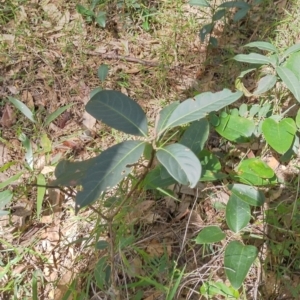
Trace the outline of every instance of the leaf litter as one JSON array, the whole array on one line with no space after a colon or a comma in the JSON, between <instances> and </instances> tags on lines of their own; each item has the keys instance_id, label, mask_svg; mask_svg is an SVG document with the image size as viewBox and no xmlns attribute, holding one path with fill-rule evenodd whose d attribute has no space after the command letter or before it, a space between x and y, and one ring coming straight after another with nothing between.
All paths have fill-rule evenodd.
<instances>
[{"instance_id":1,"label":"leaf litter","mask_svg":"<svg viewBox=\"0 0 300 300\"><path fill-rule=\"evenodd\" d=\"M176 19L176 27L181 28L192 14L199 17L199 11L184 3L182 16L171 6L165 6L165 16L155 30L155 34L141 31L139 27L126 24L126 20L118 19L118 38L109 27L103 30L85 22L81 15L76 12L74 4L47 0L39 3L34 1L21 5L16 12L16 18L10 20L0 36L0 40L7 43L7 55L0 54L0 67L6 88L0 87L1 97L12 96L22 101L34 115L38 123L62 107L71 104L71 108L53 121L45 131L52 144L49 157L45 157L47 163L40 166L50 184L54 165L50 163L62 155L81 160L94 155L90 148L104 150L120 138L108 134L110 130L85 113L84 106L92 89L100 86L96 71L102 62L110 66L110 74L104 83L106 89L119 89L137 100L151 118L155 117L162 101L168 102L187 98L189 91L219 90L219 77L235 78L234 70L219 70L221 48L213 49L207 57L207 44L200 42L197 36L200 25L174 33L173 25ZM27 258L12 267L12 273L21 270L27 276L37 266L42 270L47 280L58 282L55 287L41 286L39 292L46 299L61 299L72 281L89 266L94 265L99 256L84 242L79 242L82 237L88 238L96 223L82 221L79 227L72 210L73 200L56 190L49 189L45 196L40 220L34 221L34 200L37 196L36 188L31 188L30 199L22 197L14 205L13 222L1 226L1 236L15 246L29 247L33 250ZM130 204L141 209L132 219L136 225L143 224L144 228L140 244L150 256L162 258L166 253L168 258L181 254L180 259L186 261L190 272L208 273L210 264L218 270L221 258L218 254L214 260L204 259L200 262L198 258L202 249L195 248L196 254L189 252L183 254L178 250L206 224L216 224L216 220L222 220L224 211L216 209L218 203L225 203L229 195L216 185L200 186L199 191L206 190L197 197L195 192L187 188L175 193L181 203L169 199L153 200L152 196L140 204L134 201ZM24 168L18 163L24 159L24 153L13 128L17 124L23 128L32 128L33 126L7 103L1 109L2 138L9 141L7 145L0 143L0 167L14 160L16 164L3 173L8 179ZM238 45L246 36L225 32L219 24L213 34L220 38L220 45ZM130 274L143 275L141 260L137 257L132 259L133 267ZM33 156L37 156L39 135L33 130L26 132L35 148ZM146 299L159 299L160 291L145 291ZM191 285L185 283L181 290L182 297L188 294ZM88 129L95 136L95 140L87 139L84 132ZM20 240L15 238L10 232L20 232ZM200 284L201 279L194 276L191 282ZM87 210L81 217L88 217L93 213ZM126 27L130 27L139 34L133 35ZM278 162L273 160L270 164L274 169ZM3 235L2 228L9 231L9 235ZM16 35L17 30L22 30L23 35ZM168 14L174 14L175 18L171 20ZM17 196L16 186L11 188ZM113 20L117 13L111 12ZM202 265L195 267L195 261ZM43 255L47 261L39 259ZM19 298L24 297L20 290ZM218 278L217 271L213 275Z\"/></svg>"}]
</instances>

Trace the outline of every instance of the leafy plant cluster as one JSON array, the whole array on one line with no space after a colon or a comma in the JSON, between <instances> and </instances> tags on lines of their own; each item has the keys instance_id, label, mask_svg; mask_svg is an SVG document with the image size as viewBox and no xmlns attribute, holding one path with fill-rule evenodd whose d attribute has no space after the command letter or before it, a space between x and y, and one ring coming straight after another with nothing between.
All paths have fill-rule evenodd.
<instances>
[{"instance_id":1,"label":"leafy plant cluster","mask_svg":"<svg viewBox=\"0 0 300 300\"><path fill-rule=\"evenodd\" d=\"M208 9L210 15L209 18L212 21L209 23L204 25L201 29L199 35L203 43L207 35L209 36L209 41L208 39L209 44L213 46L217 46L218 42L216 38L211 35L217 22L223 18L226 23L226 17L233 15L232 16L233 22L237 22L244 18L250 10L252 6L260 4L263 0L255 0L252 5L245 1L225 1L218 5L215 4L215 1L207 0L190 0L189 4L193 6L197 6L203 8ZM233 14L229 13L234 10Z\"/></svg>"},{"instance_id":2,"label":"leafy plant cluster","mask_svg":"<svg viewBox=\"0 0 300 300\"><path fill-rule=\"evenodd\" d=\"M135 101L120 92L113 90L103 90L101 86L92 91L90 100L86 105L86 111L98 120L115 129L135 137L117 144L105 150L97 156L87 160L73 162L65 160L58 163L55 170L56 179L52 184L62 186L81 186L75 198L77 213L86 206L92 207L95 201L102 199L112 203L110 213L103 217L112 221L135 190L156 190L165 195L173 194L167 187L175 183L195 187L199 181L215 181L227 178L230 197L226 207L225 217L228 228L235 234L240 233L247 228L252 217L250 208L263 205L265 201L264 193L256 187L274 184L278 182L275 172L259 157L242 159L233 170L225 172L223 162L212 152L206 146L212 129L225 139L233 143L249 143L264 138L271 148L279 154L284 161L289 160L299 147L300 109L294 119L290 117L284 118L285 114L273 114L274 109L270 103L255 104L249 107L245 104L229 110L224 108L240 99L244 95L258 96L275 88L276 82L281 81L300 103L299 76L299 69L294 67L299 63L300 43L290 47L281 54L272 44L265 42L254 42L245 46L267 51L268 55L256 53L235 55L234 60L255 66L243 71L236 81L237 92L226 89L215 93L209 92L202 93L182 102L176 101L163 108L158 115L154 125L149 122L144 111ZM202 285L200 292L204 295L210 296L216 293L238 298L238 291L257 256L258 249L251 245L246 245L239 241L232 241L226 246L223 265L231 286L226 288L225 284L209 281ZM219 242L227 236L218 226L210 226L203 229L195 239L194 243L206 245ZM116 201L107 194L128 176L131 176L132 188L123 198ZM255 91L250 93L242 83L242 78L251 72L257 72L260 77ZM19 137L26 151L27 168L33 170L33 154L28 137L22 133ZM21 101L10 97L9 101L34 123L36 122L34 115ZM2 209L9 204L12 199L12 192L8 189L0 192L0 205ZM66 106L49 115L44 122L48 125L70 106ZM98 70L98 77L103 83L108 74L108 67L102 64ZM0 184L0 188L4 189L21 176L22 172ZM37 211L40 215L45 189L39 191L37 206ZM103 258L99 263L104 271L108 269L108 262ZM45 184L45 178L40 173L37 177L37 183ZM145 170L137 172L141 165ZM3 209L1 215L9 213ZM148 133L153 126L154 133ZM159 164L153 164L156 159ZM45 138L44 145L48 143Z\"/></svg>"},{"instance_id":3,"label":"leafy plant cluster","mask_svg":"<svg viewBox=\"0 0 300 300\"><path fill-rule=\"evenodd\" d=\"M141 23L142 28L147 31L151 30L150 29L150 24L151 18L155 15L156 7L150 7L144 4L143 1L137 0L125 0L117 1L116 5L116 9L121 10L124 18L128 16L133 20L136 20ZM87 7L81 4L77 4L76 7L77 11L84 17L87 23L96 22L100 27L105 28L107 21L107 0L93 0L91 4Z\"/></svg>"},{"instance_id":4,"label":"leafy plant cluster","mask_svg":"<svg viewBox=\"0 0 300 300\"><path fill-rule=\"evenodd\" d=\"M215 113L243 97L244 88L240 91L232 92L226 89L216 93L206 92L181 102L174 102L163 108L157 117L154 136L149 135L149 122L141 107L133 100L120 92L112 90L104 90L96 92L87 104L86 109L92 116L113 128L139 138L122 142L107 149L94 158L79 162L61 161L57 166L55 171L56 179L54 184L65 186L82 186L76 197L76 212L85 207L91 205L100 198L104 199L107 192L130 174L136 176L134 189L156 189L168 195L168 186L175 183L195 187L199 181L207 181L220 180L226 177L230 179L229 189L230 197L226 207L226 224L233 233L239 233L248 226L251 219L251 207L264 205L265 196L256 186L276 184L278 180L273 170L259 157L244 159L229 174L221 172L223 168L217 156L205 148L211 126L223 137L233 143L244 143L253 141L263 135L270 146L281 155L294 150L298 139L300 111L295 119L282 117L284 115L274 115L270 104L248 106L243 104L237 109ZM287 67L290 60L285 61L283 58L293 59L292 54L300 50L299 44L288 49L280 56L271 44L263 42L247 44L247 47L257 47L264 50L271 49L276 54L269 56L253 53L235 56L234 60L260 65L257 69L262 71L265 64L272 67L273 73L265 75L259 80L256 92L263 93L274 87L275 82L280 78L299 102L297 91L299 82L292 70ZM245 245L238 241L231 241L226 247L224 259L226 274L233 288L231 294L235 296L257 255L258 249L251 245ZM194 241L199 244L215 243L225 238L225 234L219 227L211 226L201 231ZM142 174L134 172L134 165L146 162L147 166ZM99 69L98 75L103 81L108 71L102 65ZM153 168L154 157L159 163ZM254 71L252 67L245 72ZM237 87L241 86L238 78ZM267 80L271 75L273 80Z\"/></svg>"}]
</instances>

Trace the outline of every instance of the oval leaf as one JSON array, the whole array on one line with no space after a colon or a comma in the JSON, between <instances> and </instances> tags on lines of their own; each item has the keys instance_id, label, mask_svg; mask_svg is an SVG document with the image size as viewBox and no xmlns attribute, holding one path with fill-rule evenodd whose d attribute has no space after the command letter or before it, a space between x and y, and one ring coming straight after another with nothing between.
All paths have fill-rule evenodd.
<instances>
[{"instance_id":1,"label":"oval leaf","mask_svg":"<svg viewBox=\"0 0 300 300\"><path fill-rule=\"evenodd\" d=\"M272 64L272 60L268 57L260 54L255 53L252 53L248 54L242 54L236 55L233 59L237 61L246 63L255 64Z\"/></svg>"},{"instance_id":2,"label":"oval leaf","mask_svg":"<svg viewBox=\"0 0 300 300\"><path fill-rule=\"evenodd\" d=\"M225 268L226 275L234 289L239 289L244 281L250 268L256 258L258 253L257 248L251 245L245 246L239 242L235 241L231 241L227 246L225 250L224 264Z\"/></svg>"},{"instance_id":3,"label":"oval leaf","mask_svg":"<svg viewBox=\"0 0 300 300\"><path fill-rule=\"evenodd\" d=\"M228 202L226 206L226 221L228 226L232 231L237 232L238 232L245 227L246 227L249 222L251 218L250 206L246 203L245 202L240 200L235 194L231 194L231 195Z\"/></svg>"},{"instance_id":4,"label":"oval leaf","mask_svg":"<svg viewBox=\"0 0 300 300\"><path fill-rule=\"evenodd\" d=\"M297 113L295 121L296 121L296 126L297 124L298 129L300 129L300 108Z\"/></svg>"},{"instance_id":5,"label":"oval leaf","mask_svg":"<svg viewBox=\"0 0 300 300\"><path fill-rule=\"evenodd\" d=\"M199 160L193 152L188 148L182 145L178 144L173 144L165 147L161 148L157 151L157 157L160 162L167 170L169 174L181 184L188 185L192 188L196 186L200 178L201 174L201 166Z\"/></svg>"},{"instance_id":6,"label":"oval leaf","mask_svg":"<svg viewBox=\"0 0 300 300\"><path fill-rule=\"evenodd\" d=\"M160 165L156 167L147 174L143 182L143 184L146 188L147 189L153 189L170 186L171 185L175 183L176 183L176 181L173 177L169 175L164 177L163 179L162 175L162 171L161 173L162 168L165 168L161 165Z\"/></svg>"},{"instance_id":7,"label":"oval leaf","mask_svg":"<svg viewBox=\"0 0 300 300\"><path fill-rule=\"evenodd\" d=\"M293 142L296 131L297 130L296 125L293 119L289 118L284 119L278 122L270 118L263 120L262 131L268 144L276 151L281 154L285 154L291 146Z\"/></svg>"},{"instance_id":8,"label":"oval leaf","mask_svg":"<svg viewBox=\"0 0 300 300\"><path fill-rule=\"evenodd\" d=\"M193 122L184 133L182 137L179 142L181 144L186 146L190 149L197 155L203 149L204 145L208 138L209 132L209 124L208 122L205 118L198 121Z\"/></svg>"},{"instance_id":9,"label":"oval leaf","mask_svg":"<svg viewBox=\"0 0 300 300\"><path fill-rule=\"evenodd\" d=\"M295 74L292 71L285 67L278 67L277 66L276 71L281 79L297 100L299 103L300 101L300 83L297 78Z\"/></svg>"},{"instance_id":10,"label":"oval leaf","mask_svg":"<svg viewBox=\"0 0 300 300\"><path fill-rule=\"evenodd\" d=\"M238 91L234 93L227 89L222 90L222 91L215 93L208 92L200 94L196 96L192 99L188 99L183 102L177 107L175 109L168 120L167 124L160 131L170 128L188 123L204 118L208 114L213 111L217 111L222 108L234 102L240 98L243 94L242 92Z\"/></svg>"},{"instance_id":11,"label":"oval leaf","mask_svg":"<svg viewBox=\"0 0 300 300\"><path fill-rule=\"evenodd\" d=\"M36 122L34 118L34 116L30 109L23 103L17 99L16 99L12 97L8 97L9 101L23 114L31 121L34 123Z\"/></svg>"},{"instance_id":12,"label":"oval leaf","mask_svg":"<svg viewBox=\"0 0 300 300\"><path fill-rule=\"evenodd\" d=\"M101 64L99 68L98 69L97 74L99 79L103 82L104 82L108 74L109 69L107 65L105 64ZM105 23L104 26L102 27L105 27Z\"/></svg>"},{"instance_id":13,"label":"oval leaf","mask_svg":"<svg viewBox=\"0 0 300 300\"><path fill-rule=\"evenodd\" d=\"M156 133L162 133L166 127L168 120L173 112L178 106L180 103L177 101L176 101L163 108L159 113L158 118L156 122Z\"/></svg>"},{"instance_id":14,"label":"oval leaf","mask_svg":"<svg viewBox=\"0 0 300 300\"><path fill-rule=\"evenodd\" d=\"M207 226L209 227L205 227L198 235L195 240L196 244L207 244L214 243L218 242L222 240L226 237L226 234L217 226Z\"/></svg>"},{"instance_id":15,"label":"oval leaf","mask_svg":"<svg viewBox=\"0 0 300 300\"><path fill-rule=\"evenodd\" d=\"M147 136L147 119L145 114L141 107L133 100L128 97L120 92L111 90L103 90L94 95L91 99L86 106L86 111L93 116L93 117L114 128L129 134L140 136Z\"/></svg>"},{"instance_id":16,"label":"oval leaf","mask_svg":"<svg viewBox=\"0 0 300 300\"><path fill-rule=\"evenodd\" d=\"M276 176L271 168L264 162L257 158L252 158L250 159L246 159L242 161L239 165L237 169L237 175L232 175L232 178L241 182L252 185L266 185L272 183L276 183ZM264 177L269 176L271 172L275 175L272 178L262 178L261 175L266 176ZM256 168L254 167L252 166L256 166Z\"/></svg>"},{"instance_id":17,"label":"oval leaf","mask_svg":"<svg viewBox=\"0 0 300 300\"><path fill-rule=\"evenodd\" d=\"M300 50L299 52L293 53L286 61L285 67L292 71L296 76L299 81L300 81Z\"/></svg>"},{"instance_id":18,"label":"oval leaf","mask_svg":"<svg viewBox=\"0 0 300 300\"><path fill-rule=\"evenodd\" d=\"M208 0L190 0L189 3L191 5L203 7L208 7L211 5L206 1Z\"/></svg>"},{"instance_id":19,"label":"oval leaf","mask_svg":"<svg viewBox=\"0 0 300 300\"><path fill-rule=\"evenodd\" d=\"M53 183L55 185L82 185L82 190L77 193L76 198L76 213L83 207L92 203L98 199L102 192L112 188L116 185L126 176L131 172L132 167L131 165L137 162L143 153L146 142L137 141L126 141L109 148L96 157L83 162L61 162L57 167L55 171L57 178Z\"/></svg>"},{"instance_id":20,"label":"oval leaf","mask_svg":"<svg viewBox=\"0 0 300 300\"><path fill-rule=\"evenodd\" d=\"M253 93L255 95L259 95L264 93L268 91L273 88L276 83L277 79L278 78L274 75L266 75L259 80L258 85L256 89Z\"/></svg>"},{"instance_id":21,"label":"oval leaf","mask_svg":"<svg viewBox=\"0 0 300 300\"><path fill-rule=\"evenodd\" d=\"M220 135L231 141L244 143L242 142L248 142L251 138L255 129L255 125L253 121L239 116L231 115L220 116L220 122L218 126L214 128Z\"/></svg>"},{"instance_id":22,"label":"oval leaf","mask_svg":"<svg viewBox=\"0 0 300 300\"><path fill-rule=\"evenodd\" d=\"M277 52L277 50L275 46L270 43L261 41L256 41L258 42L252 42L245 45L244 47L255 47L261 50L263 50L271 52Z\"/></svg>"},{"instance_id":23,"label":"oval leaf","mask_svg":"<svg viewBox=\"0 0 300 300\"><path fill-rule=\"evenodd\" d=\"M233 195L234 194L240 200L253 206L259 206L263 205L265 201L265 197L263 193L255 188L254 187L242 184L234 184L229 187Z\"/></svg>"},{"instance_id":24,"label":"oval leaf","mask_svg":"<svg viewBox=\"0 0 300 300\"><path fill-rule=\"evenodd\" d=\"M288 48L283 54L283 55L282 59L286 58L288 56L293 53L298 52L296 51L300 51L300 43L299 43L297 44L296 44Z\"/></svg>"}]
</instances>

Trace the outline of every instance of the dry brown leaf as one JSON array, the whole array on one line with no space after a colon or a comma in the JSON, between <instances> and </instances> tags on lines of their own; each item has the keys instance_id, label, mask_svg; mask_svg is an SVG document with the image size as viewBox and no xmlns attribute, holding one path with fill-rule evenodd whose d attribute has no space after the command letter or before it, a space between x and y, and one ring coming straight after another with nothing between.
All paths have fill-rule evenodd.
<instances>
[{"instance_id":1,"label":"dry brown leaf","mask_svg":"<svg viewBox=\"0 0 300 300\"><path fill-rule=\"evenodd\" d=\"M4 107L2 116L0 122L0 123L3 127L7 127L7 128L12 126L15 122L16 121L16 117L14 112L9 103L6 103Z\"/></svg>"},{"instance_id":2,"label":"dry brown leaf","mask_svg":"<svg viewBox=\"0 0 300 300\"><path fill-rule=\"evenodd\" d=\"M276 158L272 156L269 157L265 160L269 167L273 169L275 171L278 167L280 164Z\"/></svg>"},{"instance_id":3,"label":"dry brown leaf","mask_svg":"<svg viewBox=\"0 0 300 300\"><path fill-rule=\"evenodd\" d=\"M126 218L128 223L129 222L131 223L137 221L138 219L142 219L143 217L148 211L155 203L155 201L151 200L146 200L138 204L134 207L133 211L128 214Z\"/></svg>"},{"instance_id":4,"label":"dry brown leaf","mask_svg":"<svg viewBox=\"0 0 300 300\"><path fill-rule=\"evenodd\" d=\"M92 116L86 111L85 111L82 118L83 118L83 119L82 123L85 128L91 131L92 131L96 123L96 119Z\"/></svg>"},{"instance_id":5,"label":"dry brown leaf","mask_svg":"<svg viewBox=\"0 0 300 300\"><path fill-rule=\"evenodd\" d=\"M34 107L34 104L32 95L28 90L24 90L26 91L23 91L22 95L22 99L25 104L31 109L35 108Z\"/></svg>"},{"instance_id":6,"label":"dry brown leaf","mask_svg":"<svg viewBox=\"0 0 300 300\"><path fill-rule=\"evenodd\" d=\"M162 294L162 292L158 291L155 292L151 295L143 299L144 300L155 300L160 299L160 298Z\"/></svg>"},{"instance_id":7,"label":"dry brown leaf","mask_svg":"<svg viewBox=\"0 0 300 300\"><path fill-rule=\"evenodd\" d=\"M165 252L164 246L156 240L154 239L152 240L151 240L149 245L147 246L146 251L151 257L161 257Z\"/></svg>"}]
</instances>

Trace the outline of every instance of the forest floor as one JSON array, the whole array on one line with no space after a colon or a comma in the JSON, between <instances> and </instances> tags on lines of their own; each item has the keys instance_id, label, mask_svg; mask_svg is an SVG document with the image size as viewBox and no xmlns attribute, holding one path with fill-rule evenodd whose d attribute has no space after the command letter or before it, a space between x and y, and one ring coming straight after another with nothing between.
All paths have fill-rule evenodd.
<instances>
[{"instance_id":1,"label":"forest floor","mask_svg":"<svg viewBox=\"0 0 300 300\"><path fill-rule=\"evenodd\" d=\"M266 1L253 7L247 16L239 22L218 22L213 33L218 42L217 47L208 46L207 41L201 42L199 35L200 28L211 20L210 10L189 5L187 1L174 0L152 1L100 1L94 10L106 12L106 28L101 28L97 23L78 13L76 1L50 0L0 0L0 188L5 189L1 184L12 178L8 187L12 195L9 216L0 216L0 299L113 299L102 273L96 273L107 253L107 244L113 239L117 250L115 277L121 292L118 299L201 299L200 288L204 281L227 282L222 265L224 243L208 249L193 244L192 240L201 229L210 224L223 224L225 211L216 209L216 203L226 204L228 197L221 184L203 183L198 187L201 192L195 199L194 191L187 189L177 191L180 203L161 197L155 200L153 195L147 193L140 199L132 199L116 221L115 237L108 237L106 223L92 210L85 209L75 216L74 199L59 189L40 189L36 185L51 184L56 163L61 159L80 160L86 159L128 137L100 123L83 110L92 90L98 87L120 91L138 102L153 126L157 114L164 106L176 100L182 101L199 93L210 91L217 92L224 88L234 89L240 69L232 60L233 55L245 52L243 45L255 41L270 41L279 49L284 49L300 41L300 22L297 1ZM255 265L248 274L240 299L299 299L300 283L299 232L268 232L273 238L266 243L263 238L257 240L265 263ZM292 205L299 197L296 183L293 188L273 191L272 198L287 213L282 221L286 225ZM8 102L8 96L21 100L34 114L34 122ZM109 67L108 77L101 83L96 71L103 63ZM255 226L255 234L260 235L267 229L260 223ZM170 297L174 279L179 278L174 295ZM56 117L47 123L47 116L57 111ZM297 173L289 174L291 180L299 182ZM298 263L298 272L289 270L294 263ZM248 105L258 100L251 97L245 100ZM255 85L255 78L248 80L248 86ZM222 295L211 299L225 299ZM88 6L87 0L79 3ZM220 137L216 146L220 147ZM289 260L281 258L293 256Z\"/></svg>"}]
</instances>

